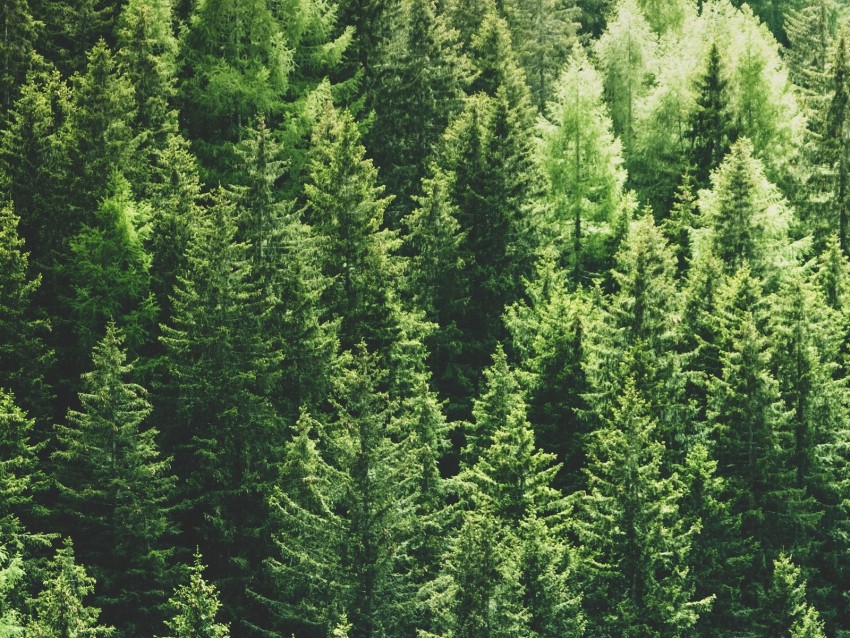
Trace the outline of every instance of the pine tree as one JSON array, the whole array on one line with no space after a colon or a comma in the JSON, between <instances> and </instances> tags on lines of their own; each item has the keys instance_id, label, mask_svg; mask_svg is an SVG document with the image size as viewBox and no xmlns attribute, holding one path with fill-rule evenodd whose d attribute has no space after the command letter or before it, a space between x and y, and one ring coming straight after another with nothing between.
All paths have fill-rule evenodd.
<instances>
[{"instance_id":1,"label":"pine tree","mask_svg":"<svg viewBox=\"0 0 850 638\"><path fill-rule=\"evenodd\" d=\"M44 378L52 363L52 354L45 344L45 337L49 324L38 316L35 306L35 297L42 278L30 274L29 254L23 251L24 242L18 233L19 218L15 214L10 203L0 206L0 283L0 332L4 337L0 346L0 387L12 390L30 413L44 419L49 415L51 392Z\"/></svg>"},{"instance_id":2,"label":"pine tree","mask_svg":"<svg viewBox=\"0 0 850 638\"><path fill-rule=\"evenodd\" d=\"M527 394L529 419L533 425L536 439L541 448L555 454L563 469L555 484L566 487L569 494L584 483L582 469L585 457L585 438L588 426L586 397L590 390L585 370L588 326L593 324L595 311L585 293L569 293L567 273L556 267L554 250L550 250L538 265L536 277L528 283L524 298L506 310L505 321L511 337L511 349L515 354Z\"/></svg>"},{"instance_id":3,"label":"pine tree","mask_svg":"<svg viewBox=\"0 0 850 638\"><path fill-rule=\"evenodd\" d=\"M280 488L275 491L272 502L276 507L278 553L271 565L281 596L271 603L271 609L289 621L299 621L322 631L331 632L343 614L351 624L349 636L366 638L381 635L398 635L396 627L405 625L409 620L396 614L411 593L400 565L406 561L407 544L414 517L412 497L418 485L409 484L405 479L409 459L405 453L405 446L394 440L389 396L380 390L384 373L376 366L377 358L361 347L344 359L333 395L334 415L328 425L321 425L307 416L301 417L286 448Z\"/></svg>"},{"instance_id":4,"label":"pine tree","mask_svg":"<svg viewBox=\"0 0 850 638\"><path fill-rule=\"evenodd\" d=\"M95 579L88 575L84 567L76 563L73 546L71 539L66 539L63 546L57 550L55 556L49 565L49 577L34 602L34 614L27 624L25 634L27 638L53 638L57 636L72 638L85 636L102 637L115 636L114 628L98 624L100 610L86 605L85 599L94 592Z\"/></svg>"},{"instance_id":5,"label":"pine tree","mask_svg":"<svg viewBox=\"0 0 850 638\"><path fill-rule=\"evenodd\" d=\"M509 26L517 56L528 80L533 102L542 113L557 91L557 77L563 68L573 47L577 44L578 12L575 0L536 0L529 2L507 0L500 3Z\"/></svg>"},{"instance_id":6,"label":"pine tree","mask_svg":"<svg viewBox=\"0 0 850 638\"><path fill-rule=\"evenodd\" d=\"M31 532L26 529L21 519L31 518L34 510L33 493L38 488L44 477L38 469L37 456L40 446L31 443L34 424L20 408L15 405L14 396L0 389L0 538L4 539L2 546L15 554L19 553L31 538Z\"/></svg>"},{"instance_id":7,"label":"pine tree","mask_svg":"<svg viewBox=\"0 0 850 638\"><path fill-rule=\"evenodd\" d=\"M610 420L592 435L587 471L588 489L583 496L579 518L576 522L582 555L584 605L590 635L649 636L677 636L692 629L708 600L694 600L694 584L687 570L695 527L681 516L682 486L678 476L666 474L662 468L664 445L657 440L656 426L645 400L637 393L634 379L628 379Z\"/></svg>"},{"instance_id":8,"label":"pine tree","mask_svg":"<svg viewBox=\"0 0 850 638\"><path fill-rule=\"evenodd\" d=\"M263 332L270 335L283 356L281 386L287 388L286 394L274 398L276 410L294 418L302 406L318 403L327 393L332 359L336 348L335 324L322 320L321 296L331 283L320 271L321 248L312 230L302 222L290 201L281 199L276 185L283 177L284 168L280 149L262 117L238 149L244 169L244 184L235 189L239 218L237 238L247 244L250 269L249 279L258 289L271 308L263 318Z\"/></svg>"},{"instance_id":9,"label":"pine tree","mask_svg":"<svg viewBox=\"0 0 850 638\"><path fill-rule=\"evenodd\" d=\"M33 17L31 8L26 0L18 0L4 3L0 10L0 21L4 26L2 44L0 48L0 118L4 118L7 111L18 97L20 88L25 82L27 72L34 66L38 66L40 62L35 48L36 42L44 25Z\"/></svg>"},{"instance_id":10,"label":"pine tree","mask_svg":"<svg viewBox=\"0 0 850 638\"><path fill-rule=\"evenodd\" d=\"M188 583L183 583L176 588L168 604L174 614L165 621L170 631L170 638L228 638L230 634L228 626L215 620L221 606L216 587L205 580L202 575L204 567L200 553L196 551L193 565L189 567Z\"/></svg>"},{"instance_id":11,"label":"pine tree","mask_svg":"<svg viewBox=\"0 0 850 638\"><path fill-rule=\"evenodd\" d=\"M143 249L149 230L149 209L132 201L129 183L117 177L110 194L98 207L95 224L85 226L69 241L70 259L64 271L73 294L67 302L74 338L75 361L81 369L108 321L115 321L123 331L132 355L139 355L149 343L157 313L157 309L150 288L150 258ZM71 361L69 356L65 360L67 366Z\"/></svg>"},{"instance_id":12,"label":"pine tree","mask_svg":"<svg viewBox=\"0 0 850 638\"><path fill-rule=\"evenodd\" d=\"M323 304L328 314L327 319L340 321L340 344L346 350L364 340L371 349L385 348L392 342L395 322L394 299L397 291L400 264L395 254L398 242L394 232L383 228L385 212L392 198L384 197L384 187L378 184L376 168L366 156L354 119L348 111L338 112L329 102L324 105L320 120L314 129L309 157L308 180L305 186L306 206L303 212L305 221L313 227L321 244L321 272L333 282L325 291Z\"/></svg>"},{"instance_id":13,"label":"pine tree","mask_svg":"<svg viewBox=\"0 0 850 638\"><path fill-rule=\"evenodd\" d=\"M729 109L728 84L718 45L715 41L709 49L704 72L695 83L696 103L690 118L689 128L686 136L691 142L690 163L695 169L695 180L699 186L707 185L710 172L717 168L736 137L736 133L731 127L731 119Z\"/></svg>"},{"instance_id":14,"label":"pine tree","mask_svg":"<svg viewBox=\"0 0 850 638\"><path fill-rule=\"evenodd\" d=\"M562 260L571 264L574 284L586 282L603 261L607 237L623 203L622 190L625 178L621 165L620 146L612 134L610 121L602 100L602 81L580 47L573 54L557 85L554 101L549 105L542 132L541 159L547 178L548 225L551 229L552 243L557 246L572 245L572 254Z\"/></svg>"},{"instance_id":15,"label":"pine tree","mask_svg":"<svg viewBox=\"0 0 850 638\"><path fill-rule=\"evenodd\" d=\"M24 635L24 627L20 624L22 620L20 612L11 605L8 599L15 591L24 576L21 557L17 555L10 557L4 547L0 545L0 638L18 638Z\"/></svg>"},{"instance_id":16,"label":"pine tree","mask_svg":"<svg viewBox=\"0 0 850 638\"><path fill-rule=\"evenodd\" d=\"M77 538L78 553L98 581L98 598L104 609L104 618L129 635L156 625L158 618L156 607L164 601L163 586L167 580L171 551L165 542L172 528L165 510L173 493L174 483L168 472L170 460L161 457L156 441L157 429L142 426L152 410L142 387L126 381L132 371L123 348L123 337L115 325L110 323L103 340L96 345L92 354L92 371L83 375L84 390L79 396L81 410L68 412L67 425L56 426L58 448L53 454L54 470L60 498L55 510L57 527Z\"/></svg>"},{"instance_id":17,"label":"pine tree","mask_svg":"<svg viewBox=\"0 0 850 638\"><path fill-rule=\"evenodd\" d=\"M211 578L222 590L227 620L235 625L249 622L253 613L246 602L246 580L271 551L263 529L267 511L266 499L276 478L285 429L271 406L271 397L280 391L280 353L262 329L262 321L270 306L249 278L248 246L235 240L237 232L235 204L219 189L195 226L186 257L186 268L180 273L172 301L173 312L170 324L162 328L161 340L167 356L172 420L163 436L175 453L175 467L179 472L183 508L181 525L187 539L204 538L211 558Z\"/></svg>"},{"instance_id":18,"label":"pine tree","mask_svg":"<svg viewBox=\"0 0 850 638\"><path fill-rule=\"evenodd\" d=\"M773 575L771 587L766 596L763 625L765 632L769 635L789 635L793 638L809 637L814 638L825 636L822 622L820 622L817 610L808 603L806 597L806 583L799 567L794 564L789 556L783 553L773 563Z\"/></svg>"},{"instance_id":19,"label":"pine tree","mask_svg":"<svg viewBox=\"0 0 850 638\"><path fill-rule=\"evenodd\" d=\"M792 81L801 89L808 107L816 108L828 86L830 55L833 48L833 41L836 35L838 18L838 9L834 0L809 0L800 6L791 8L785 17L785 31L790 44L787 50L786 61Z\"/></svg>"},{"instance_id":20,"label":"pine tree","mask_svg":"<svg viewBox=\"0 0 850 638\"><path fill-rule=\"evenodd\" d=\"M396 227L399 219L413 209L412 197L416 192L427 168L428 159L437 147L441 136L452 115L459 109L468 74L466 61L459 54L455 32L449 29L433 0L404 0L399 6L388 29L389 36L377 49L371 75L371 89L367 95L367 106L374 111L375 120L365 140L365 145L370 149L388 189L396 198L390 208L390 225Z\"/></svg>"},{"instance_id":21,"label":"pine tree","mask_svg":"<svg viewBox=\"0 0 850 638\"><path fill-rule=\"evenodd\" d=\"M686 273L690 261L693 256L693 241L691 236L698 223L697 215L698 207L693 191L693 181L691 173L687 172L683 177L676 193L673 205L668 216L662 223L662 228L666 238L675 251L677 260L677 274L681 277Z\"/></svg>"}]
</instances>

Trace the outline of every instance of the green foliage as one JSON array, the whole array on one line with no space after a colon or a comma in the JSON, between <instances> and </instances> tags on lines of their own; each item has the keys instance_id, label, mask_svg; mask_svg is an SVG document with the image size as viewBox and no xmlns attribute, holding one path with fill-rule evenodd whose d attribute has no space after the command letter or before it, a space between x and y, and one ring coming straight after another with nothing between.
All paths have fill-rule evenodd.
<instances>
[{"instance_id":1,"label":"green foliage","mask_svg":"<svg viewBox=\"0 0 850 638\"><path fill-rule=\"evenodd\" d=\"M592 435L587 469L588 489L582 496L580 513L576 523L580 546L585 610L590 635L653 636L677 636L691 629L710 601L694 599L694 584L688 572L689 557L697 525L682 518L680 508L684 494L679 476L667 474L662 467L664 444L657 439L655 420L650 416L648 404L637 392L634 380L628 379L610 420Z\"/></svg>"},{"instance_id":2,"label":"green foliage","mask_svg":"<svg viewBox=\"0 0 850 638\"><path fill-rule=\"evenodd\" d=\"M20 0L13 2L5 2L0 10L0 21L4 26L3 42L0 48L0 116L4 115L18 96L20 88L25 82L27 72L39 63L35 47L36 41L44 24L33 17L31 8L26 0Z\"/></svg>"},{"instance_id":3,"label":"green foliage","mask_svg":"<svg viewBox=\"0 0 850 638\"><path fill-rule=\"evenodd\" d=\"M87 574L84 567L76 563L73 546L71 539L66 539L62 547L57 550L55 556L49 565L49 577L34 602L34 614L27 624L25 634L26 638L52 638L56 636L71 638L107 637L115 635L114 629L98 624L100 610L86 605L85 599L93 593L95 580Z\"/></svg>"},{"instance_id":4,"label":"green foliage","mask_svg":"<svg viewBox=\"0 0 850 638\"><path fill-rule=\"evenodd\" d=\"M38 446L32 444L33 422L15 403L14 396L0 389L0 504L0 535L5 540L4 545L11 550L17 552L27 539L28 533L21 521L21 517L33 514L33 493L43 479L37 464Z\"/></svg>"},{"instance_id":5,"label":"green foliage","mask_svg":"<svg viewBox=\"0 0 850 638\"><path fill-rule=\"evenodd\" d=\"M164 599L163 586L168 577L168 565L172 552L166 545L171 528L166 509L173 494L174 482L169 473L170 459L161 458L156 441L157 429L142 426L152 410L143 388L126 380L132 371L123 349L123 337L114 324L109 323L103 340L96 345L92 354L92 371L83 375L83 391L79 396L81 411L69 411L66 425L56 426L58 448L53 455L55 480L59 491L56 525L77 537L78 552L99 582L98 594L107 620L131 636L144 627L154 627L158 619L156 608Z\"/></svg>"},{"instance_id":6,"label":"green foliage","mask_svg":"<svg viewBox=\"0 0 850 638\"><path fill-rule=\"evenodd\" d=\"M15 591L24 575L20 556L9 557L4 547L0 546L0 638L17 638L24 635L24 627L20 624L22 619L19 611L12 607L7 597Z\"/></svg>"},{"instance_id":7,"label":"green foliage","mask_svg":"<svg viewBox=\"0 0 850 638\"><path fill-rule=\"evenodd\" d=\"M193 565L189 567L189 576L188 583L183 583L176 588L168 603L173 615L165 621L170 631L170 638L228 638L230 634L228 626L215 620L221 606L218 598L219 594L215 586L207 582L203 577L204 566L201 555L196 551Z\"/></svg>"},{"instance_id":8,"label":"green foliage","mask_svg":"<svg viewBox=\"0 0 850 638\"><path fill-rule=\"evenodd\" d=\"M554 245L564 247L571 244L572 252L563 255L562 261L571 265L574 283L586 282L604 262L605 244L611 233L611 228L624 203L623 186L625 180L619 143L612 134L611 122L602 101L603 89L600 76L590 63L582 48L578 48L572 55L555 91L555 99L549 105L542 129L541 160L547 179L547 208L545 220Z\"/></svg>"}]
</instances>

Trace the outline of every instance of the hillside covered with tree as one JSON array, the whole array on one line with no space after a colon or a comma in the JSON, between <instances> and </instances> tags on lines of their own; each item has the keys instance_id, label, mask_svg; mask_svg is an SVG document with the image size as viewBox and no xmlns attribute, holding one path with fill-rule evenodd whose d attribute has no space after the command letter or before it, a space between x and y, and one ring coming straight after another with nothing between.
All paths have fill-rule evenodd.
<instances>
[{"instance_id":1,"label":"hillside covered with tree","mask_svg":"<svg viewBox=\"0 0 850 638\"><path fill-rule=\"evenodd\" d=\"M840 0L327 0L1 0L0 40L0 638L850 638L850 3Z\"/></svg>"}]
</instances>

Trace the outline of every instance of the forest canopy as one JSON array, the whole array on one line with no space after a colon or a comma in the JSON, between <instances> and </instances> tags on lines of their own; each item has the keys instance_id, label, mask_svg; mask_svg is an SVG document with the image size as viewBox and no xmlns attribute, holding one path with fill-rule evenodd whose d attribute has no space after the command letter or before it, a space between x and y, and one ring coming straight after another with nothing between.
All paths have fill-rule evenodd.
<instances>
[{"instance_id":1,"label":"forest canopy","mask_svg":"<svg viewBox=\"0 0 850 638\"><path fill-rule=\"evenodd\" d=\"M0 638L272 638L850 638L850 4L842 0L220 0L4 0L0 10Z\"/></svg>"}]
</instances>

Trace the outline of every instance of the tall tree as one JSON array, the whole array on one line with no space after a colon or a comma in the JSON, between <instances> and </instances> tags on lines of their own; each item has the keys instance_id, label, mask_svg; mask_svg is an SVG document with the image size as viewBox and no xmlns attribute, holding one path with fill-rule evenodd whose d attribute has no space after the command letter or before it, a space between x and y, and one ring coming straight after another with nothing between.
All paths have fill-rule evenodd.
<instances>
[{"instance_id":1,"label":"tall tree","mask_svg":"<svg viewBox=\"0 0 850 638\"><path fill-rule=\"evenodd\" d=\"M547 177L548 224L552 230L552 243L557 246L572 246L571 254L563 256L563 261L571 266L574 284L586 282L604 260L605 244L623 204L622 188L625 180L619 142L613 137L611 122L602 100L603 90L601 78L592 66L583 50L579 48L571 56L567 67L557 85L554 102L550 103L542 131L541 158Z\"/></svg>"},{"instance_id":2,"label":"tall tree","mask_svg":"<svg viewBox=\"0 0 850 638\"><path fill-rule=\"evenodd\" d=\"M164 601L171 552L166 541L172 529L166 510L173 495L174 482L169 473L170 459L162 458L156 442L157 430L143 425L152 410L142 387L126 381L132 370L123 351L123 337L115 325L110 323L103 340L96 345L92 354L92 371L83 375L84 390L79 396L81 411L69 411L66 425L57 426L58 449L53 454L54 470L60 498L55 513L55 526L77 538L78 554L90 568L98 583L98 599L104 610L104 619L120 628L125 635L134 635L143 628L155 627L162 619L157 609Z\"/></svg>"},{"instance_id":3,"label":"tall tree","mask_svg":"<svg viewBox=\"0 0 850 638\"><path fill-rule=\"evenodd\" d=\"M237 629L254 615L247 600L246 581L271 549L263 531L267 512L266 499L277 474L285 430L273 409L270 396L282 391L279 384L281 355L268 335L262 333L262 319L270 306L249 277L248 246L235 240L237 229L236 207L224 192L218 190L196 224L172 300L173 313L169 325L162 327L161 340L167 356L172 420L164 434L174 452L180 487L182 530L186 539L205 538L211 562L210 576L222 590L226 617Z\"/></svg>"},{"instance_id":4,"label":"tall tree","mask_svg":"<svg viewBox=\"0 0 850 638\"><path fill-rule=\"evenodd\" d=\"M385 213L392 197L386 197L372 161L367 159L355 121L348 111L338 111L327 101L313 133L308 165L308 180L305 185L306 205L303 214L306 222L313 227L321 245L320 261L322 274L332 281L324 292L323 303L330 320L340 320L340 343L346 350L364 340L371 349L386 349L393 340L393 335L398 319L396 300L401 265L395 253L399 243L394 232L384 228Z\"/></svg>"},{"instance_id":5,"label":"tall tree","mask_svg":"<svg viewBox=\"0 0 850 638\"><path fill-rule=\"evenodd\" d=\"M530 2L506 0L499 3L510 27L512 39L520 63L526 74L534 103L542 113L556 92L558 75L566 63L573 47L577 45L578 11L575 0L534 0Z\"/></svg>"},{"instance_id":6,"label":"tall tree","mask_svg":"<svg viewBox=\"0 0 850 638\"><path fill-rule=\"evenodd\" d=\"M428 158L432 155L450 118L461 107L461 98L468 82L467 62L459 55L456 32L449 28L433 0L403 0L395 13L386 38L376 52L367 104L375 112L375 120L365 140L388 188L396 197L391 209L391 225L396 226L401 218L412 210L413 204L411 197L415 194L426 171Z\"/></svg>"},{"instance_id":7,"label":"tall tree","mask_svg":"<svg viewBox=\"0 0 850 638\"><path fill-rule=\"evenodd\" d=\"M666 473L662 467L665 446L657 439L656 426L646 402L637 392L634 379L626 382L610 420L592 435L587 472L589 489L583 495L577 530L581 542L583 590L589 633L593 635L650 636L678 636L692 628L710 601L694 599L694 584L687 568L696 526L681 517L682 486L678 476Z\"/></svg>"},{"instance_id":8,"label":"tall tree","mask_svg":"<svg viewBox=\"0 0 850 638\"><path fill-rule=\"evenodd\" d=\"M707 185L710 172L717 168L737 136L736 132L732 127L729 109L728 84L718 45L715 41L709 49L703 74L697 79L695 88L696 102L691 116L687 138L691 141L690 163L695 169L695 178L699 186Z\"/></svg>"},{"instance_id":9,"label":"tall tree","mask_svg":"<svg viewBox=\"0 0 850 638\"><path fill-rule=\"evenodd\" d=\"M47 386L45 376L52 364L52 353L44 343L49 324L39 317L35 305L35 297L41 281L40 276L30 274L29 254L23 251L24 241L18 234L19 218L15 215L11 203L0 206L0 287L0 332L5 336L0 347L0 387L13 391L30 413L44 420L50 413L51 389Z\"/></svg>"},{"instance_id":10,"label":"tall tree","mask_svg":"<svg viewBox=\"0 0 850 638\"><path fill-rule=\"evenodd\" d=\"M36 42L44 25L33 16L30 4L27 0L17 0L4 3L0 10L0 21L3 25L3 39L0 48L0 117L5 118L6 112L17 98L21 87L25 82L27 72L33 67L40 64L36 51Z\"/></svg>"}]
</instances>

